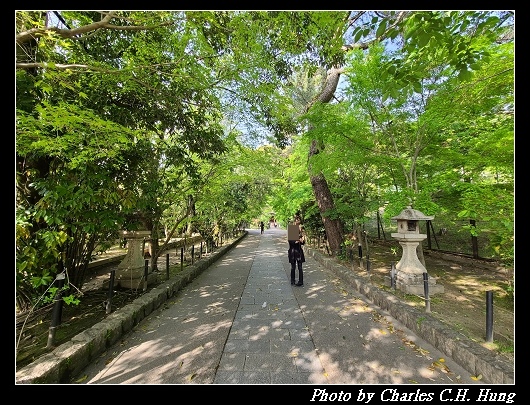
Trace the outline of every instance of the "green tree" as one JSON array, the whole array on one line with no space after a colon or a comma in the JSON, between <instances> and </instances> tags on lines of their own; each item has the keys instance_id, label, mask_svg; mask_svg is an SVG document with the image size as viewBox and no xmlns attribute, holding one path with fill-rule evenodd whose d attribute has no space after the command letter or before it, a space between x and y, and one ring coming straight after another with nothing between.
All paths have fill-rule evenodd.
<instances>
[{"instance_id":1,"label":"green tree","mask_svg":"<svg viewBox=\"0 0 530 405\"><path fill-rule=\"evenodd\" d=\"M470 80L464 83L457 73L443 65L431 64L431 77L423 77L418 93L399 92L395 98L386 96L387 78L382 70L387 67L382 47L372 46L368 52L359 50L352 52L343 71L347 78L344 105L315 106L307 116L313 126L308 135L326 147L313 162L330 184L336 207L343 219L361 218L387 202L387 215L394 216L410 201L428 214L450 210L468 216L470 212L461 208L477 206L477 199L482 198L480 206L492 208L484 192L494 172L502 179L503 186L497 181L494 187L506 197L490 196L499 203L494 215L484 215L492 225L492 217L502 218L503 227L497 229L509 245L513 241L509 215L511 204L505 199L512 199L514 185L510 181L513 164L513 122L511 114L513 105L513 61L512 44L499 45L484 41L491 62L481 64ZM440 193L444 190L456 191L462 187L474 194L460 194L459 203L448 206L440 205ZM355 179L355 186L347 195L345 179ZM376 201L369 197L373 188L384 191ZM359 205L350 199L352 195L359 195ZM455 146L460 145L457 149L449 148L448 140ZM352 208L357 206L362 209L354 214ZM486 122L490 131L484 132ZM350 178L346 173L359 175ZM463 169L455 171L455 164ZM510 256L510 247L504 251ZM467 179L461 176L468 172ZM477 185L482 192L477 194ZM342 210L340 203L346 202Z\"/></svg>"},{"instance_id":2,"label":"green tree","mask_svg":"<svg viewBox=\"0 0 530 405\"><path fill-rule=\"evenodd\" d=\"M68 271L68 283L77 288L81 287L85 270L98 243L112 238L114 229L124 223L125 218L119 213L130 209L133 199L130 192L121 188L117 179L125 167L121 160L129 149L134 148L134 132L128 129L102 119L91 111L62 104L55 107L39 108L31 115L20 112L17 117L17 208L16 217L17 304L23 309L32 302L32 286L42 293L53 279L55 272Z\"/></svg>"},{"instance_id":3,"label":"green tree","mask_svg":"<svg viewBox=\"0 0 530 405\"><path fill-rule=\"evenodd\" d=\"M194 56L183 52L193 31L184 35L176 28L183 14L176 13L114 12L100 14L93 12L67 12L56 14L65 28L46 25L51 21L46 14L19 12L17 24L20 28L17 37L21 58L17 65L17 105L17 147L18 219L17 233L36 245L35 230L71 223L69 237L54 238L55 245L48 244L49 254L57 260L56 265L32 260L27 254L39 252L39 244L31 250L21 248L17 253L17 280L29 280L28 264L32 263L44 273L38 284L47 284L54 278L48 275L66 268L72 285L79 288L96 243L117 236L117 231L125 227L143 226L157 231L160 217L168 203L159 199L168 195L163 187L171 186L171 179L164 176L164 170L184 170L188 176L196 176L198 159L209 159L224 151L218 103L210 89L210 70ZM55 170L65 183L52 204L44 204L43 194L51 188L54 180L47 174ZM82 181L71 172L72 167L85 169L86 180L96 182L83 196L74 192ZM78 212L69 209L70 204L89 211L95 224L91 227L76 219ZM105 163L110 168L106 183L88 174L102 173ZM35 41L34 58L23 51ZM71 220L61 216L67 213L73 215ZM107 209L110 200L118 205ZM104 210L111 216L104 221ZM83 198L92 203L88 208ZM40 212L34 211L32 207L40 207ZM97 233L95 226L103 228ZM101 201L93 202L98 195Z\"/></svg>"},{"instance_id":4,"label":"green tree","mask_svg":"<svg viewBox=\"0 0 530 405\"><path fill-rule=\"evenodd\" d=\"M494 42L511 30L509 26L512 16L509 12L496 13L486 12L458 12L454 13L436 12L399 12L383 13L379 12L352 12L348 17L346 26L341 30L339 26L335 26L335 33L346 36L347 30L352 27L350 41L343 45L342 50L346 52L358 49L364 50L381 42L398 39L396 45L400 47L397 56L386 64L383 76L386 84L382 97L399 99L399 89L405 90L409 94L422 89L419 85L421 79L430 75L435 67L446 64L449 70L455 72L460 80L466 80L472 70L479 68L481 63L488 58L487 48L482 44ZM337 215L332 193L325 177L322 172L313 171L312 158L321 153L325 145L315 139L309 149L309 162L310 176L315 196L318 202L332 251L338 251L342 240L342 224ZM320 103L329 103L334 99L340 76L344 72L343 66L337 61L341 58L336 56L334 64L325 66L328 72L326 82L318 96L307 106L308 110ZM405 173L411 187L416 187L415 162L411 162L411 172ZM421 125L415 131L422 131ZM422 147L419 143L416 147Z\"/></svg>"}]
</instances>

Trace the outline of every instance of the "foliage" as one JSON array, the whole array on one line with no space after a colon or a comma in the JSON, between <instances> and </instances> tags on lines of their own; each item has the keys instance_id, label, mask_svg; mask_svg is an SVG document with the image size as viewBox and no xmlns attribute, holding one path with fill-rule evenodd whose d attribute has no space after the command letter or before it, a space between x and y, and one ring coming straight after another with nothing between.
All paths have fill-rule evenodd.
<instances>
[{"instance_id":1,"label":"foliage","mask_svg":"<svg viewBox=\"0 0 530 405\"><path fill-rule=\"evenodd\" d=\"M222 163L211 166L203 165L203 170L209 171L208 181L195 195L195 202L196 214L193 221L201 233L213 235L215 230L220 231L231 231L251 223L252 219L259 217L266 204L272 188L271 180L279 176L275 173L277 156L277 149L265 147L255 150L240 145L235 137L231 136L226 139L228 150L224 155Z\"/></svg>"},{"instance_id":2,"label":"foliage","mask_svg":"<svg viewBox=\"0 0 530 405\"><path fill-rule=\"evenodd\" d=\"M55 238L55 245L48 244L48 263L18 254L17 259L26 273L18 273L17 280L27 279L28 263L39 269L45 268L53 274L58 267L66 266L72 274L70 281L78 289L82 283L85 269L97 244L117 238L120 229L143 227L157 231L162 213L179 198L187 198L179 193L177 180L197 181L197 167L202 159L212 159L224 150L218 102L210 91L199 91L207 87L209 70L194 57L183 52L189 37L172 28L168 21L178 24L178 13L110 12L107 17L116 18L119 25L136 29L121 32L115 26L95 31L91 37L68 36L69 31L81 26L89 27L99 14L91 12L63 12L60 21L70 29L61 31L48 30L36 20L36 32L43 30L38 40L39 52L35 54L34 65L17 74L17 85L25 91L17 95L17 101L25 110L19 110L17 126L17 159L19 163L19 199L27 198L28 205L19 204L19 212L29 213L33 217L21 217L20 222L28 224L26 235L32 244L37 244L36 224L46 238L54 226L68 226L62 232L69 237ZM53 209L53 215L31 212L32 206ZM178 65L168 56L176 52L183 57ZM33 25L33 20L24 18L27 14L19 12L20 20ZM26 45L22 31L18 38L21 50ZM55 191L50 183L53 179L60 188ZM37 101L27 103L29 96ZM62 67L67 59L70 67Z\"/></svg>"},{"instance_id":3,"label":"foliage","mask_svg":"<svg viewBox=\"0 0 530 405\"><path fill-rule=\"evenodd\" d=\"M370 219L378 209L383 208L384 217L388 219L396 215L409 204L429 215L451 212L470 218L487 221L489 227L494 226L497 237L492 239L493 255L509 263L513 257L513 167L513 122L510 112L513 107L513 64L512 43L493 45L486 49L491 62L481 64L470 82L462 82L460 77L441 66L430 65L431 77L426 77L426 70L417 94L403 91L390 98L386 93L387 80L384 71L388 57L384 47L372 46L368 51L358 50L350 53L345 71L348 80L342 87L347 103L314 107L304 118L311 122L311 129L306 135L326 145L314 159L314 170L323 172L333 188L337 207L348 230ZM480 232L481 228L464 226L468 231ZM492 200L498 202L498 208L493 207ZM487 206L490 212L479 209ZM452 199L445 198L452 193ZM479 210L471 211L467 207Z\"/></svg>"},{"instance_id":4,"label":"foliage","mask_svg":"<svg viewBox=\"0 0 530 405\"><path fill-rule=\"evenodd\" d=\"M385 82L385 97L397 97L399 92L410 94L421 91L422 81L429 76L433 66L444 65L448 67L448 74L457 77L461 81L468 81L472 76L472 71L480 70L482 63L489 62L490 50L483 44L503 40L510 39L513 22L513 12L507 11L494 12L488 11L457 11L428 11L410 12L392 11L383 13L375 12L365 19L363 24L354 28L351 34L355 41L372 38L391 41L400 47L400 52L383 65L382 78Z\"/></svg>"},{"instance_id":5,"label":"foliage","mask_svg":"<svg viewBox=\"0 0 530 405\"><path fill-rule=\"evenodd\" d=\"M286 224L298 210L303 213L306 229L322 234L322 220L309 176L319 172L329 183L335 208L325 215L343 220L348 230L362 226L382 209L387 220L409 204L429 215L459 214L464 219L479 220L469 231L494 235L491 240L493 255L513 262L514 197L513 136L514 77L513 16L510 12L409 12L155 11L71 11L55 12L21 11L16 13L16 156L17 160L16 263L17 306L31 308L50 287L57 274L66 268L73 291L81 287L85 269L93 254L114 241L122 229L148 228L157 241L162 228L167 240L176 232L200 231L207 238L275 212L279 221ZM344 77L332 103L315 103L327 86L329 68L340 68ZM308 151L313 140L321 147L308 166Z\"/></svg>"},{"instance_id":6,"label":"foliage","mask_svg":"<svg viewBox=\"0 0 530 405\"><path fill-rule=\"evenodd\" d=\"M63 104L51 107L45 102L36 106L34 116L19 110L17 117L17 134L16 139L17 155L26 157L18 160L19 176L16 221L17 254L16 259L18 288L26 293L17 295L22 300L18 303L23 307L30 290L30 283L41 292L52 282L55 273L65 268L69 274L69 281L75 288L80 288L82 283L81 276L98 241L108 239L125 219L117 213L131 208L133 198L127 190L120 190L117 186L116 177L123 168L122 159L126 150L134 147L134 133L128 129L101 119L90 111ZM35 203L35 195L39 196Z\"/></svg>"}]
</instances>

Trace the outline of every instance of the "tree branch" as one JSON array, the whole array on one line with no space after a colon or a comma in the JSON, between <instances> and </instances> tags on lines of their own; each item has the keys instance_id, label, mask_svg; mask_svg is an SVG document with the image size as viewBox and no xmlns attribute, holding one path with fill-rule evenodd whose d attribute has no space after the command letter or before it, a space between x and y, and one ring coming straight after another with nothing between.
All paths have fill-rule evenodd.
<instances>
[{"instance_id":1,"label":"tree branch","mask_svg":"<svg viewBox=\"0 0 530 405\"><path fill-rule=\"evenodd\" d=\"M173 25L174 21L169 21L149 26L137 25L125 26L109 24L112 19L117 18L116 11L111 11L109 12L100 12L103 16L101 20L84 26L72 29L62 29L57 27L35 28L20 33L16 35L16 43L20 45L28 42L35 38L45 35L46 33L53 32L57 34L62 38L67 39L80 39L79 36L85 34L96 31L100 29L106 29L128 31L132 31L149 30L165 26Z\"/></svg>"},{"instance_id":2,"label":"tree branch","mask_svg":"<svg viewBox=\"0 0 530 405\"><path fill-rule=\"evenodd\" d=\"M101 28L105 28L108 24L115 16L116 11L111 11L103 17L100 21L77 28L73 29L61 29L57 27L34 28L16 35L16 40L17 44L23 44L28 42L35 38L43 35L51 31L56 33L63 38L72 38Z\"/></svg>"}]
</instances>

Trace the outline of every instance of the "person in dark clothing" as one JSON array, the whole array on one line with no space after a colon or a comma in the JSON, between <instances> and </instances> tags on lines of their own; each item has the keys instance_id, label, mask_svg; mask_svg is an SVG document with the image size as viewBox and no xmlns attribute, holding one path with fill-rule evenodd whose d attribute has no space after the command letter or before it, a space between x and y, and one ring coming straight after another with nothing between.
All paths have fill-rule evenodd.
<instances>
[{"instance_id":1,"label":"person in dark clothing","mask_svg":"<svg viewBox=\"0 0 530 405\"><path fill-rule=\"evenodd\" d=\"M261 234L265 233L264 232L264 223L262 220L260 223Z\"/></svg>"},{"instance_id":2,"label":"person in dark clothing","mask_svg":"<svg viewBox=\"0 0 530 405\"><path fill-rule=\"evenodd\" d=\"M301 219L297 218L294 223L300 226L299 239L297 240L289 240L288 260L291 265L291 285L300 286L304 286L303 273L303 264L305 261L305 257L304 252L302 247L305 243L305 237L303 233L303 229L300 224L300 220ZM296 274L296 268L298 268L298 281L297 284L295 278Z\"/></svg>"}]
</instances>

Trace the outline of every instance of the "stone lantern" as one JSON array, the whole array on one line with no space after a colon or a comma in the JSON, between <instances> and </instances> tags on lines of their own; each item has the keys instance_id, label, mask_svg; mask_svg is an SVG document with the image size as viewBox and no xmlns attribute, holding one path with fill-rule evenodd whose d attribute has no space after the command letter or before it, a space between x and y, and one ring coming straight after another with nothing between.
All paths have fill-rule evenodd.
<instances>
[{"instance_id":1,"label":"stone lantern","mask_svg":"<svg viewBox=\"0 0 530 405\"><path fill-rule=\"evenodd\" d=\"M398 215L390 219L397 220L397 232L390 235L394 238L397 239L401 246L403 251L401 260L396 265L396 288L408 294L424 295L424 284L423 275L427 270L418 258L416 249L421 242L426 239L427 235L419 233L419 220L432 220L434 216L427 216L417 210L414 210L409 206ZM443 286L436 284L436 280L428 278L429 294L441 293L445 292Z\"/></svg>"},{"instance_id":2,"label":"stone lantern","mask_svg":"<svg viewBox=\"0 0 530 405\"><path fill-rule=\"evenodd\" d=\"M118 266L115 275L116 284L124 288L136 289L144 287L144 283L145 263L143 247L145 239L150 237L150 231L123 231L122 233L123 237L127 239L128 250L126 256ZM147 280L148 285L157 279L157 275L151 271L148 275Z\"/></svg>"}]
</instances>

